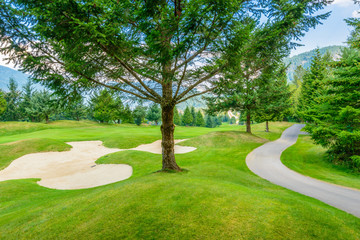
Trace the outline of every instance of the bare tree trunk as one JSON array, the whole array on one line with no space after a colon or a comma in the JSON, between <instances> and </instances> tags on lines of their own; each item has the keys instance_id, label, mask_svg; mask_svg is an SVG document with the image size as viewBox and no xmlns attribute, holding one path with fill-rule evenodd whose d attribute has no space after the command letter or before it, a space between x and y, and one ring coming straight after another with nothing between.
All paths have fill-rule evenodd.
<instances>
[{"instance_id":1,"label":"bare tree trunk","mask_svg":"<svg viewBox=\"0 0 360 240\"><path fill-rule=\"evenodd\" d=\"M269 132L269 124L267 120L266 123L266 132Z\"/></svg>"},{"instance_id":2,"label":"bare tree trunk","mask_svg":"<svg viewBox=\"0 0 360 240\"><path fill-rule=\"evenodd\" d=\"M247 133L251 133L251 116L249 112L247 112L246 121L246 131Z\"/></svg>"},{"instance_id":3,"label":"bare tree trunk","mask_svg":"<svg viewBox=\"0 0 360 240\"><path fill-rule=\"evenodd\" d=\"M169 106L166 106L162 107L162 124L161 128L162 136L162 170L170 170L181 171L181 169L177 164L175 159L174 150L174 134L175 126L173 123L174 111L174 107Z\"/></svg>"}]
</instances>

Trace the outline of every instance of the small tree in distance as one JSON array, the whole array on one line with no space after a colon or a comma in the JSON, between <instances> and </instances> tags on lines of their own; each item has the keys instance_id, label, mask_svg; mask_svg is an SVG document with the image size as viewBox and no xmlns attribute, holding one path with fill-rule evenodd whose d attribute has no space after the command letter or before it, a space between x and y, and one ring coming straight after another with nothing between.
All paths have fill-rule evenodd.
<instances>
[{"instance_id":1,"label":"small tree in distance","mask_svg":"<svg viewBox=\"0 0 360 240\"><path fill-rule=\"evenodd\" d=\"M0 115L4 113L6 109L7 105L7 103L4 97L4 95L2 91L0 89Z\"/></svg>"},{"instance_id":2,"label":"small tree in distance","mask_svg":"<svg viewBox=\"0 0 360 240\"><path fill-rule=\"evenodd\" d=\"M161 118L161 110L158 105L158 104L153 103L155 104L152 104L148 110L146 117L149 121L154 121L156 124L157 125Z\"/></svg>"},{"instance_id":3,"label":"small tree in distance","mask_svg":"<svg viewBox=\"0 0 360 240\"><path fill-rule=\"evenodd\" d=\"M180 126L181 124L181 120L180 115L176 107L174 109L174 124Z\"/></svg>"},{"instance_id":4,"label":"small tree in distance","mask_svg":"<svg viewBox=\"0 0 360 240\"><path fill-rule=\"evenodd\" d=\"M190 110L189 107L186 107L185 112L184 110L184 114L182 118L182 122L184 126L191 126L193 122L193 115L192 115Z\"/></svg>"},{"instance_id":5,"label":"small tree in distance","mask_svg":"<svg viewBox=\"0 0 360 240\"><path fill-rule=\"evenodd\" d=\"M202 111L198 111L196 117L196 126L201 127L205 127L205 121L203 116L201 112Z\"/></svg>"}]
</instances>

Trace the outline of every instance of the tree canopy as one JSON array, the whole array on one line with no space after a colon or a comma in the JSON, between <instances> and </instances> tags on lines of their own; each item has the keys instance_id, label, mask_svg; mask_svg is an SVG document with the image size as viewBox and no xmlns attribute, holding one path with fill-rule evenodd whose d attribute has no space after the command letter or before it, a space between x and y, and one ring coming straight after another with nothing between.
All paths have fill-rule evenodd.
<instances>
[{"instance_id":1,"label":"tree canopy","mask_svg":"<svg viewBox=\"0 0 360 240\"><path fill-rule=\"evenodd\" d=\"M314 15L316 11L321 9L329 2L325 0L280 1L208 0L177 0L173 1L159 0L149 1L117 0L80 1L76 0L0 0L0 38L2 45L0 52L9 55L9 59L21 66L24 71L31 73L32 78L53 90L56 94L75 95L97 87L105 87L160 104L162 111L162 125L163 169L181 170L175 161L174 150L174 138L173 109L176 104L218 88L217 81L230 79L224 77L224 70L243 56L253 55L262 60L261 48L266 48L268 53L274 48L273 42L281 42L288 46L290 40L296 38L328 16L328 14ZM251 49L253 54L247 53Z\"/></svg>"}]
</instances>

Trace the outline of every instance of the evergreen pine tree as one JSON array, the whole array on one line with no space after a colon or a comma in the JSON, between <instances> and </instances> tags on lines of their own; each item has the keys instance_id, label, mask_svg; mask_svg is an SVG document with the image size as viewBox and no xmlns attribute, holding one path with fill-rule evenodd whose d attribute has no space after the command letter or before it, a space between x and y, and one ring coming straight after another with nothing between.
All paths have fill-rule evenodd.
<instances>
[{"instance_id":1,"label":"evergreen pine tree","mask_svg":"<svg viewBox=\"0 0 360 240\"><path fill-rule=\"evenodd\" d=\"M140 126L142 122L143 122L146 115L146 107L139 105L134 109L133 114L133 115L135 122L136 125Z\"/></svg>"},{"instance_id":2,"label":"evergreen pine tree","mask_svg":"<svg viewBox=\"0 0 360 240\"><path fill-rule=\"evenodd\" d=\"M7 107L5 112L3 113L2 118L3 120L8 121L18 121L21 117L20 113L19 108L21 97L21 93L17 88L18 86L16 82L13 78L10 78L8 88L9 88L9 92L5 93L4 97L7 103Z\"/></svg>"},{"instance_id":3,"label":"evergreen pine tree","mask_svg":"<svg viewBox=\"0 0 360 240\"><path fill-rule=\"evenodd\" d=\"M26 109L30 107L30 104L33 92L32 82L29 79L26 84L23 88L23 92L20 105L20 110L21 114L25 120L29 120L33 122L35 121L35 120L32 115L27 114Z\"/></svg>"},{"instance_id":4,"label":"evergreen pine tree","mask_svg":"<svg viewBox=\"0 0 360 240\"><path fill-rule=\"evenodd\" d=\"M192 106L191 109L191 114L193 118L191 125L194 126L196 125L196 112L194 106Z\"/></svg>"},{"instance_id":5,"label":"evergreen pine tree","mask_svg":"<svg viewBox=\"0 0 360 240\"><path fill-rule=\"evenodd\" d=\"M4 113L7 107L7 103L4 97L4 95L2 91L0 89L0 116Z\"/></svg>"},{"instance_id":6,"label":"evergreen pine tree","mask_svg":"<svg viewBox=\"0 0 360 240\"><path fill-rule=\"evenodd\" d=\"M122 123L134 123L134 120L132 112L129 105L126 105L124 111L122 118Z\"/></svg>"},{"instance_id":7,"label":"evergreen pine tree","mask_svg":"<svg viewBox=\"0 0 360 240\"><path fill-rule=\"evenodd\" d=\"M201 112L202 111L198 111L196 117L196 126L203 127L205 127L205 121L203 116Z\"/></svg>"},{"instance_id":8,"label":"evergreen pine tree","mask_svg":"<svg viewBox=\"0 0 360 240\"><path fill-rule=\"evenodd\" d=\"M154 121L156 124L157 125L161 118L161 110L158 105L158 104L153 103L155 104L152 104L148 110L146 117L149 121Z\"/></svg>"},{"instance_id":9,"label":"evergreen pine tree","mask_svg":"<svg viewBox=\"0 0 360 240\"><path fill-rule=\"evenodd\" d=\"M174 123L175 125L179 125L180 127L181 123L181 119L178 111L176 107L174 109Z\"/></svg>"},{"instance_id":10,"label":"evergreen pine tree","mask_svg":"<svg viewBox=\"0 0 360 240\"><path fill-rule=\"evenodd\" d=\"M266 121L266 132L269 132L269 121L281 120L286 112L290 112L289 111L291 104L290 98L292 93L290 92L289 87L287 83L287 79L286 70L285 66L281 64L277 69L269 71L268 73L263 75L264 79L264 82L258 91L257 104L258 106L254 115L254 119L258 122Z\"/></svg>"},{"instance_id":11,"label":"evergreen pine tree","mask_svg":"<svg viewBox=\"0 0 360 240\"><path fill-rule=\"evenodd\" d=\"M189 108L187 106L184 112L183 119L182 117L182 122L184 125L185 126L191 126L193 122L193 117Z\"/></svg>"},{"instance_id":12,"label":"evergreen pine tree","mask_svg":"<svg viewBox=\"0 0 360 240\"><path fill-rule=\"evenodd\" d=\"M97 120L102 123L107 123L111 120L113 119L113 112L115 107L114 100L111 94L108 90L104 89L98 94L95 93L91 100L93 107L93 118Z\"/></svg>"},{"instance_id":13,"label":"evergreen pine tree","mask_svg":"<svg viewBox=\"0 0 360 240\"><path fill-rule=\"evenodd\" d=\"M50 116L53 114L57 111L57 100L53 98L50 92L46 90L44 90L39 92L37 91L34 92L31 98L31 100L28 108L26 108L26 114L30 116L38 121L40 121L44 119L49 124Z\"/></svg>"},{"instance_id":14,"label":"evergreen pine tree","mask_svg":"<svg viewBox=\"0 0 360 240\"><path fill-rule=\"evenodd\" d=\"M208 128L214 128L216 125L215 121L214 123L214 118L212 116L208 115L207 114L206 119L205 126Z\"/></svg>"},{"instance_id":15,"label":"evergreen pine tree","mask_svg":"<svg viewBox=\"0 0 360 240\"><path fill-rule=\"evenodd\" d=\"M316 54L312 61L311 65L310 70L305 73L302 84L299 98L298 109L298 115L302 120L307 121L314 121L317 117L317 113L315 107L320 103L318 97L322 94L325 76L327 75L326 63L322 57L320 53L319 49L317 49Z\"/></svg>"}]
</instances>

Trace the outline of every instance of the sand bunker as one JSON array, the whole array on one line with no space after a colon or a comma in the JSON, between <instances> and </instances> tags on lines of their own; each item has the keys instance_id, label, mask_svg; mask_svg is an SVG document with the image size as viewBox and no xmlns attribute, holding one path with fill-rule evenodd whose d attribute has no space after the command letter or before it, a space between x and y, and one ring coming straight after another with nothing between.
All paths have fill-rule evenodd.
<instances>
[{"instance_id":1,"label":"sand bunker","mask_svg":"<svg viewBox=\"0 0 360 240\"><path fill-rule=\"evenodd\" d=\"M112 149L103 146L101 141L94 141L72 142L66 143L72 146L72 150L65 152L51 152L27 154L15 160L5 169L0 172L0 181L17 179L40 178L39 185L50 188L66 190L73 189L81 189L95 187L117 182L129 178L132 174L132 167L125 164L104 164L98 165L94 163L98 158L111 153L127 150L134 150L145 151L158 154L161 154L161 139L151 144L141 145L132 149ZM175 146L175 153L187 153L195 150L196 148L191 147ZM185 140L175 140L175 143L181 142Z\"/></svg>"}]
</instances>

